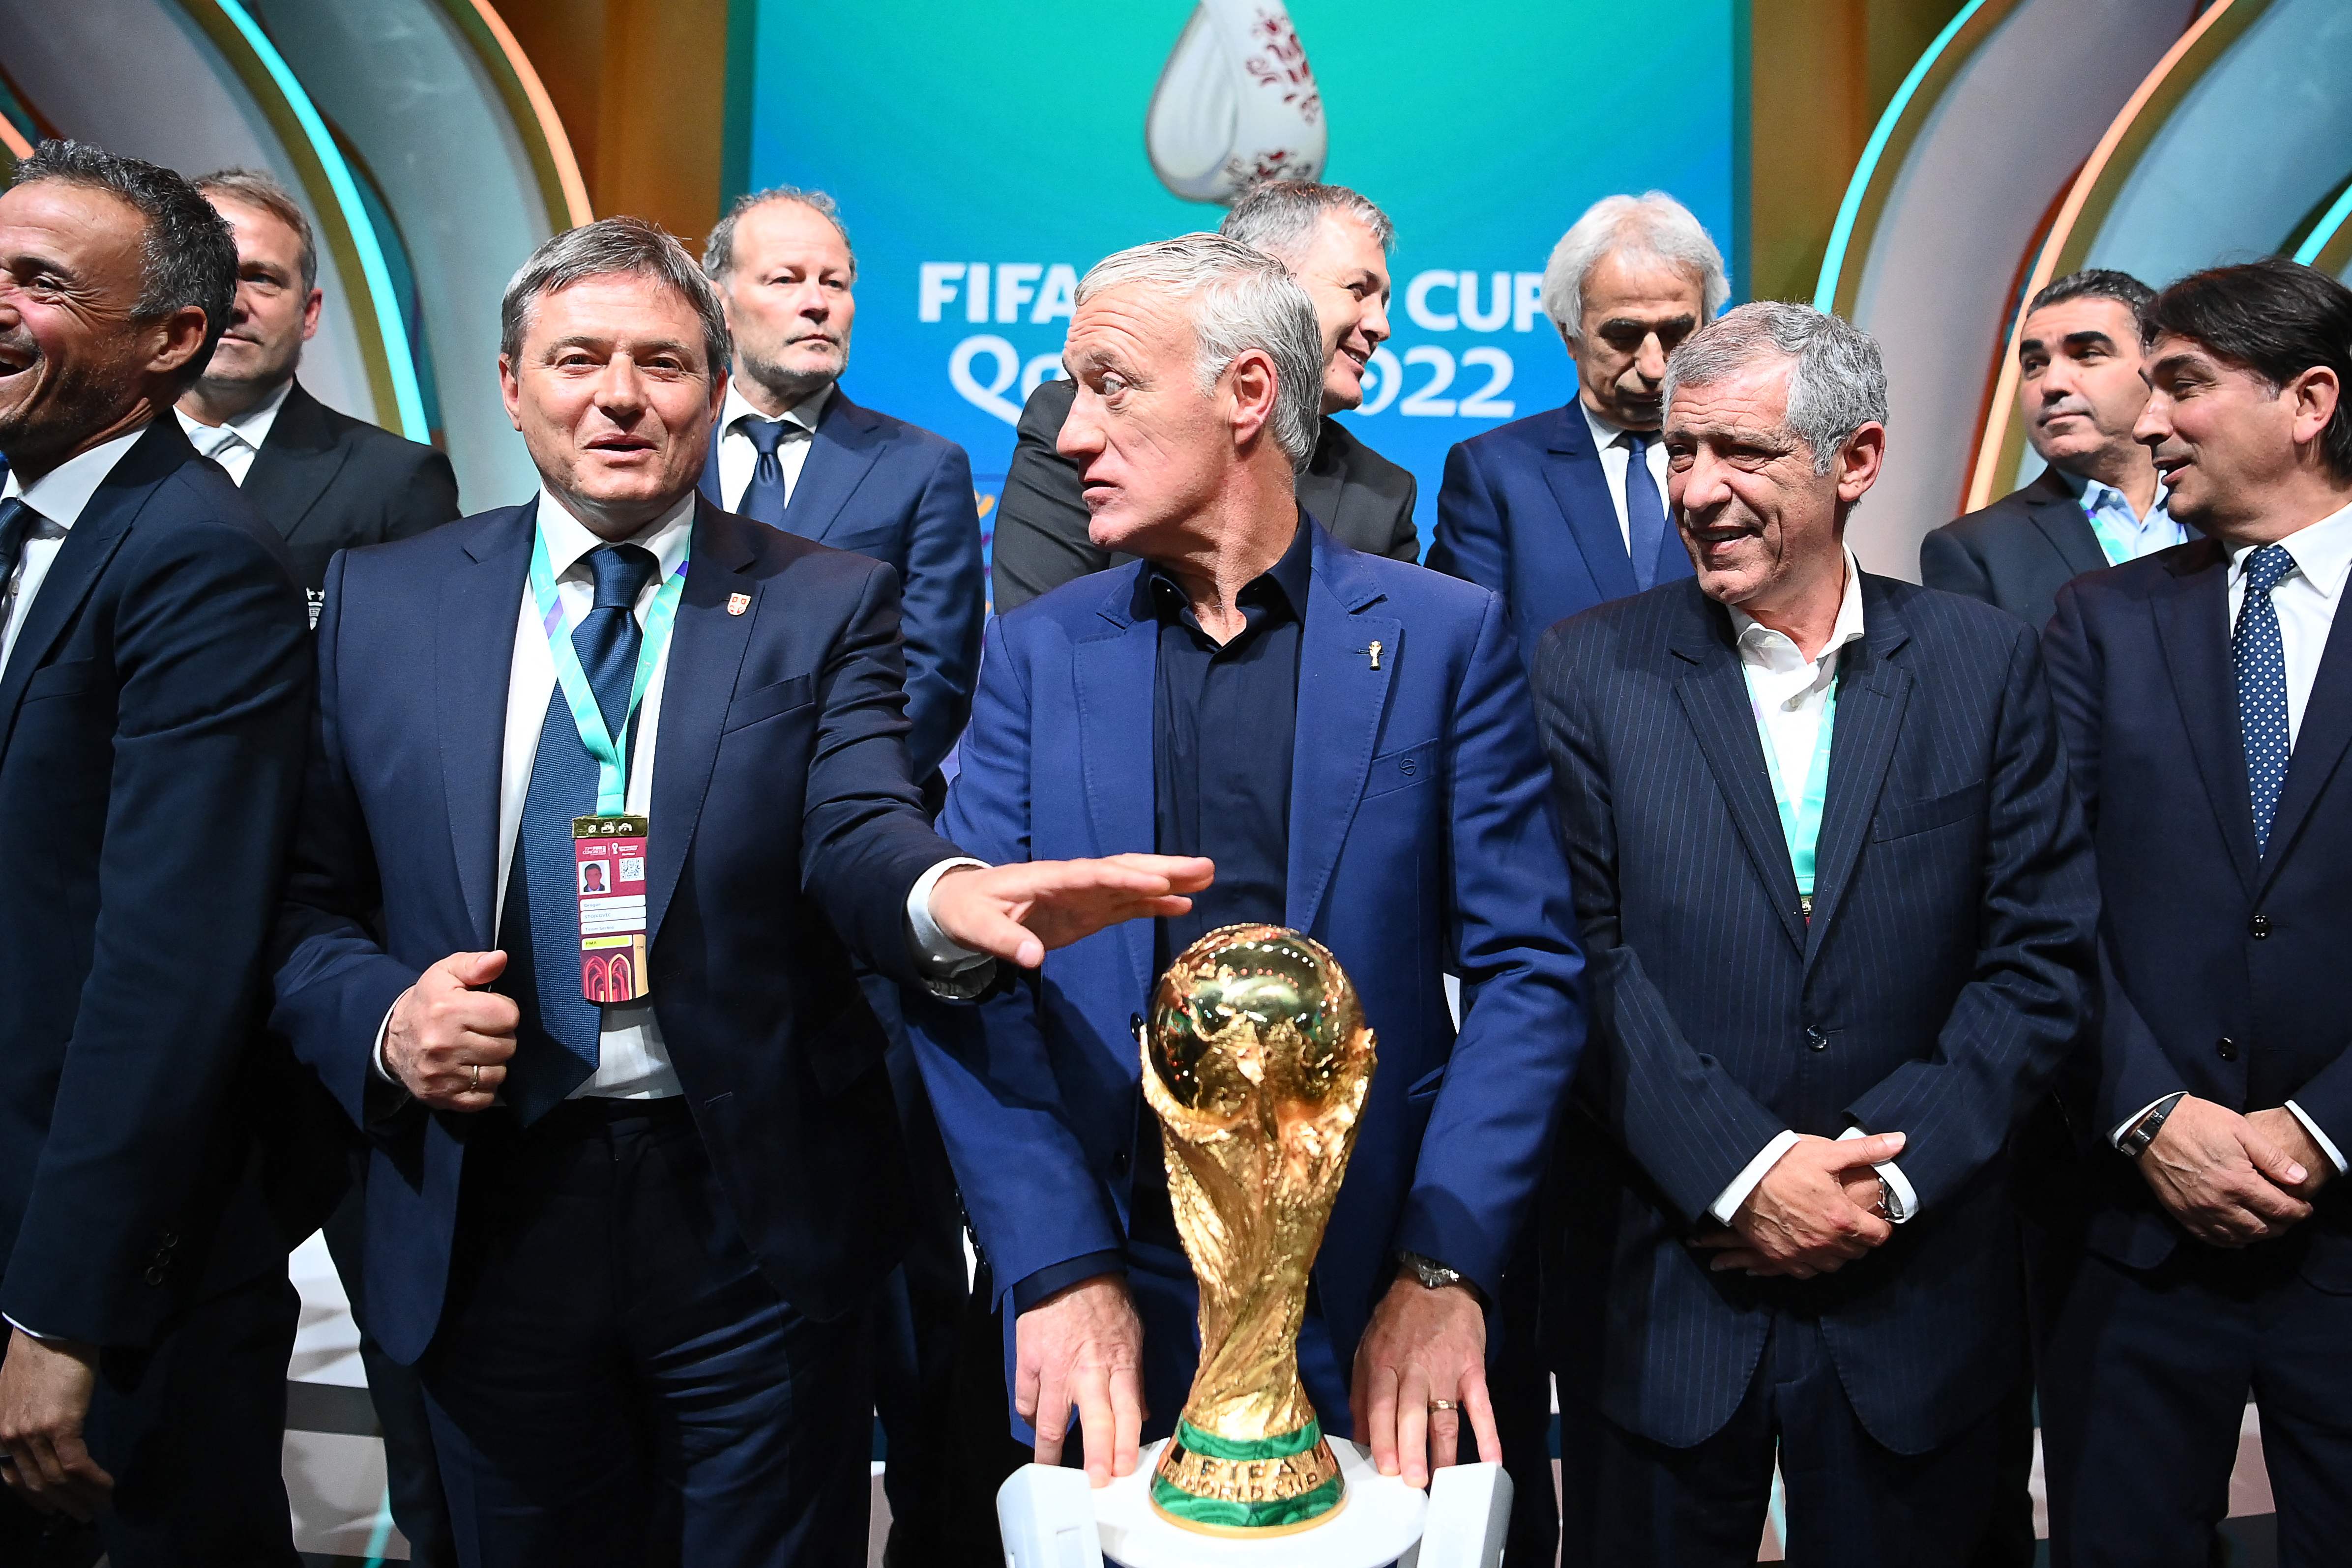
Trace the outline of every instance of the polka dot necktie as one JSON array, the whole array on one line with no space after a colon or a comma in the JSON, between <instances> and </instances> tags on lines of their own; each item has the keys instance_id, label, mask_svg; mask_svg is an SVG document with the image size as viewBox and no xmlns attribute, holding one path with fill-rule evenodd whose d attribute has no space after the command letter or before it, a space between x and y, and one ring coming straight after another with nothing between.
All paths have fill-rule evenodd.
<instances>
[{"instance_id":1,"label":"polka dot necktie","mask_svg":"<svg viewBox=\"0 0 2352 1568\"><path fill-rule=\"evenodd\" d=\"M2280 625L2272 593L2278 583L2295 570L2296 562L2284 545L2271 544L2255 550L2247 561L2243 600L2232 637L2233 660L2258 856L2267 853L2267 841L2290 757L2291 746L2285 672Z\"/></svg>"}]
</instances>

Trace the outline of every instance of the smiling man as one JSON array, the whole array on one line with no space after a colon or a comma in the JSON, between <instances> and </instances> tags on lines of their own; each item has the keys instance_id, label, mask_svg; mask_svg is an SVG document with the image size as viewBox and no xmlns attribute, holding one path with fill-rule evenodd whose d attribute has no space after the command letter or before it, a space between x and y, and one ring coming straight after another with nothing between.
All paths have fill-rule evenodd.
<instances>
[{"instance_id":1,"label":"smiling man","mask_svg":"<svg viewBox=\"0 0 2352 1568\"><path fill-rule=\"evenodd\" d=\"M1590 1535L1569 1542L1566 1561L1688 1568L1752 1563L1780 1465L1791 1561L1864 1565L1967 1563L1997 1497L1998 1402L2017 1383L2025 1341L2006 1145L2087 1016L2096 902L2090 858L2030 630L1985 606L1860 571L1843 541L1848 518L1881 472L1886 387L1876 344L1849 323L1790 303L1736 308L1676 348L1663 381L1670 497L1697 575L1583 613L1544 635L1533 684L1592 977L1594 1033L1563 1145L1593 1147L1561 1196L1567 1277L1591 1295L1591 1375L1562 1378L1561 1396L1598 1406Z\"/></svg>"},{"instance_id":2,"label":"smiling man","mask_svg":"<svg viewBox=\"0 0 2352 1568\"><path fill-rule=\"evenodd\" d=\"M1455 445L1448 454L1428 565L1501 592L1509 602L1523 652L1531 658L1538 637L1557 620L1690 571L1689 558L1668 523L1663 500L1667 462L1658 435L1667 358L1681 341L1721 309L1729 291L1719 250L1692 214L1668 194L1654 192L1603 198L1582 214L1556 245L1543 275L1543 304L1576 366L1577 395L1569 406L1506 424Z\"/></svg>"},{"instance_id":3,"label":"smiling man","mask_svg":"<svg viewBox=\"0 0 2352 1568\"><path fill-rule=\"evenodd\" d=\"M2088 1225L2071 1280L2054 1295L2042 1392L2053 1560L2060 1564L2195 1568L2213 1551L2250 1396L2258 1409L2278 1522L2278 1563L2294 1568L2342 1562L2352 1529L2352 1034L2337 977L2352 941L2352 780L2342 763L2352 737L2352 634L2342 609L2352 557L2352 289L2314 269L2275 257L2183 277L2146 311L2147 400L2137 429L2165 481L2172 512L2202 538L2064 589L2046 640L2053 685L2100 863L2105 995L2086 1113Z\"/></svg>"},{"instance_id":4,"label":"smiling man","mask_svg":"<svg viewBox=\"0 0 2352 1568\"><path fill-rule=\"evenodd\" d=\"M304 345L315 335L322 306L316 246L307 215L289 193L268 176L232 168L201 177L195 186L228 223L239 248L238 287L228 325L210 362L176 405L180 423L200 452L217 462L284 538L315 615L328 562L340 549L405 538L458 516L457 489L448 459L439 452L324 406L299 384L297 374Z\"/></svg>"},{"instance_id":5,"label":"smiling man","mask_svg":"<svg viewBox=\"0 0 2352 1568\"><path fill-rule=\"evenodd\" d=\"M1306 182L1269 181L1255 185L1237 199L1217 232L1280 259L1306 290L1316 310L1326 351L1315 449L1297 480L1297 497L1335 538L1355 549L1410 561L1421 553L1413 517L1418 489L1411 473L1370 449L1334 415L1362 404L1364 373L1373 353L1391 335L1389 256L1394 227L1382 210L1351 188ZM1066 377L1041 382L1025 405L995 525L993 586L995 610L1003 613L1078 576L1129 562L1131 556L1092 537L1077 465L1056 446L1077 392Z\"/></svg>"},{"instance_id":6,"label":"smiling man","mask_svg":"<svg viewBox=\"0 0 2352 1568\"><path fill-rule=\"evenodd\" d=\"M257 1045L262 960L301 777L311 681L302 602L277 537L168 415L229 320L237 257L223 221L178 174L71 141L47 141L20 164L0 204L0 450L10 468L0 498L0 814L11 841L0 919L0 1301L8 1341L0 1382L0 1562L90 1562L101 1548L122 1568L226 1562L292 1568L295 1559L281 1469L286 1367L299 1310L254 1158L276 1105ZM58 1539L94 1518L97 1541Z\"/></svg>"},{"instance_id":7,"label":"smiling man","mask_svg":"<svg viewBox=\"0 0 2352 1568\"><path fill-rule=\"evenodd\" d=\"M723 512L696 496L732 346L718 296L677 242L643 220L614 217L545 241L507 288L499 368L508 407L542 479L536 497L412 539L337 557L318 634L321 709L309 797L279 933L275 1023L371 1142L364 1308L386 1353L420 1369L462 1563L809 1565L856 1561L866 1535L869 1414L863 1305L904 1244L907 1176L879 1026L861 996L853 958L913 986L982 986L992 957L1021 965L1108 920L1181 912L1208 867L1157 859L983 868L930 831L907 763L896 577L889 567ZM614 868L601 896L576 868L603 860Z\"/></svg>"},{"instance_id":8,"label":"smiling man","mask_svg":"<svg viewBox=\"0 0 2352 1568\"><path fill-rule=\"evenodd\" d=\"M2048 466L2028 486L1924 537L1919 552L1925 584L1995 604L2040 629L2050 619L2058 588L2075 576L2137 559L2181 542L2186 535L2170 513L2147 448L2135 439L2134 427L2147 399L2139 338L2140 315L2155 293L2127 273L2095 268L2059 279L2037 293L2028 309L2019 342L2019 409L2030 444Z\"/></svg>"}]
</instances>

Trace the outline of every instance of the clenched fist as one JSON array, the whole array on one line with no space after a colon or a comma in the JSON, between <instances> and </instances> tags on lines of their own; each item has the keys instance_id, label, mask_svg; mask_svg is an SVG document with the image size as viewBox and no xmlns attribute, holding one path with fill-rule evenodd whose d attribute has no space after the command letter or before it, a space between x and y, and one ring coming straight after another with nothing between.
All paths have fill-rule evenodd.
<instances>
[{"instance_id":1,"label":"clenched fist","mask_svg":"<svg viewBox=\"0 0 2352 1568\"><path fill-rule=\"evenodd\" d=\"M474 1112L491 1106L515 1050L520 1012L513 999L480 989L502 974L508 960L503 952L454 954L430 967L395 1003L384 1034L385 1066L419 1102L435 1109Z\"/></svg>"}]
</instances>

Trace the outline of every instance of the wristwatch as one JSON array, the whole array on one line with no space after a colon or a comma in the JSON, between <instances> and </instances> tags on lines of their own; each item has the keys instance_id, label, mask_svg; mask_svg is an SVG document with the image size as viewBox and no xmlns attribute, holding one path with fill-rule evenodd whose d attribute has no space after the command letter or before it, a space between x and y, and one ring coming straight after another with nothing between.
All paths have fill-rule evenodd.
<instances>
[{"instance_id":1,"label":"wristwatch","mask_svg":"<svg viewBox=\"0 0 2352 1568\"><path fill-rule=\"evenodd\" d=\"M2186 1092L2178 1092L2160 1100L2127 1129L2117 1141L2117 1147L2127 1156L2136 1157L2146 1152L2179 1101L2186 1097Z\"/></svg>"},{"instance_id":2,"label":"wristwatch","mask_svg":"<svg viewBox=\"0 0 2352 1568\"><path fill-rule=\"evenodd\" d=\"M1422 1286L1432 1291L1454 1287L1461 1287L1483 1303L1484 1298L1477 1286L1462 1272L1437 1261L1415 1253L1401 1250L1398 1255L1402 1269L1412 1273Z\"/></svg>"}]
</instances>

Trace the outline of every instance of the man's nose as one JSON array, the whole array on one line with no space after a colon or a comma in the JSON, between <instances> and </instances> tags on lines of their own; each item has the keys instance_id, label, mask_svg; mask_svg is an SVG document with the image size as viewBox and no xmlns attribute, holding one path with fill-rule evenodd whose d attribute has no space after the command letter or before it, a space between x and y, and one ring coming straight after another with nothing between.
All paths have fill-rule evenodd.
<instances>
[{"instance_id":1,"label":"man's nose","mask_svg":"<svg viewBox=\"0 0 2352 1568\"><path fill-rule=\"evenodd\" d=\"M2135 441L2152 447L2169 438L2172 433L2168 399L2161 392L2152 392L2135 423L2132 434Z\"/></svg>"},{"instance_id":2,"label":"man's nose","mask_svg":"<svg viewBox=\"0 0 2352 1568\"><path fill-rule=\"evenodd\" d=\"M1636 355L1634 369L1643 381L1654 386L1662 384L1666 371L1667 355L1662 341L1655 333L1645 335Z\"/></svg>"},{"instance_id":3,"label":"man's nose","mask_svg":"<svg viewBox=\"0 0 2352 1568\"><path fill-rule=\"evenodd\" d=\"M1376 347L1390 338L1391 331L1384 299L1376 298L1366 301L1364 313L1360 322L1360 329L1368 340Z\"/></svg>"},{"instance_id":4,"label":"man's nose","mask_svg":"<svg viewBox=\"0 0 2352 1568\"><path fill-rule=\"evenodd\" d=\"M1686 513L1703 511L1720 503L1728 495L1720 466L1702 449L1686 466L1670 467L1668 475L1668 498L1679 522L1688 520Z\"/></svg>"},{"instance_id":5,"label":"man's nose","mask_svg":"<svg viewBox=\"0 0 2352 1568\"><path fill-rule=\"evenodd\" d=\"M645 380L635 361L626 355L614 355L606 364L596 381L593 400L597 407L610 413L634 413L644 407L647 402Z\"/></svg>"},{"instance_id":6,"label":"man's nose","mask_svg":"<svg viewBox=\"0 0 2352 1568\"><path fill-rule=\"evenodd\" d=\"M1103 441L1098 421L1087 405L1094 394L1081 387L1057 437L1056 449L1060 455L1073 459L1090 457L1102 450Z\"/></svg>"}]
</instances>

